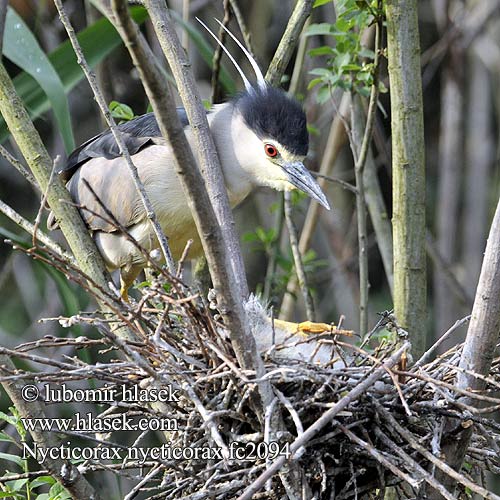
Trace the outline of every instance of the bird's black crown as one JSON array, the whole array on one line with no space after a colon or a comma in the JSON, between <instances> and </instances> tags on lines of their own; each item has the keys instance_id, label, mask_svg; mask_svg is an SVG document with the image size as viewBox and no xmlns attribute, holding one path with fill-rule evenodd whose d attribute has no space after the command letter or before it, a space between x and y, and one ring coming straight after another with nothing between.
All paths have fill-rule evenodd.
<instances>
[{"instance_id":1,"label":"bird's black crown","mask_svg":"<svg viewBox=\"0 0 500 500\"><path fill-rule=\"evenodd\" d=\"M306 124L306 117L301 105L282 90L269 86L263 88L256 88L249 92L244 92L236 99L235 106L241 114L247 126L261 138L267 137L275 140L284 146L291 153L302 156L306 156L308 151L308 134Z\"/></svg>"}]
</instances>

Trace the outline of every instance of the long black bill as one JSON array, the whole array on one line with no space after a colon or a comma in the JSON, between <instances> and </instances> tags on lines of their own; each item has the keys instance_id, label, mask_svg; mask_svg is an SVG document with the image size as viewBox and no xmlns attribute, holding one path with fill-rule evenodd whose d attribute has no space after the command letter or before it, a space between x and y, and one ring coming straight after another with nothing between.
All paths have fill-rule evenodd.
<instances>
[{"instance_id":1,"label":"long black bill","mask_svg":"<svg viewBox=\"0 0 500 500\"><path fill-rule=\"evenodd\" d=\"M330 210L330 206L325 195L316 181L307 169L302 162L284 163L282 166L288 177L289 182L297 188L318 202L328 210Z\"/></svg>"}]
</instances>

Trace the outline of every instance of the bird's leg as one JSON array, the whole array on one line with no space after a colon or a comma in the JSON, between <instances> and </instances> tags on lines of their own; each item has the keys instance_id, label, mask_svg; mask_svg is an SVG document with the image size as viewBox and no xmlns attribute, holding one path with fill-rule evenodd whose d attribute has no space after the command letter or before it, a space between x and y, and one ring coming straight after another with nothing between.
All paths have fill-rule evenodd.
<instances>
[{"instance_id":1,"label":"bird's leg","mask_svg":"<svg viewBox=\"0 0 500 500\"><path fill-rule=\"evenodd\" d=\"M300 334L305 335L327 333L338 334L346 336L352 336L353 332L349 330L345 330L337 329L334 324L318 323L307 321L299 323L284 321L285 320L274 319L274 324L277 328L288 332L292 334Z\"/></svg>"},{"instance_id":2,"label":"bird's leg","mask_svg":"<svg viewBox=\"0 0 500 500\"><path fill-rule=\"evenodd\" d=\"M128 264L120 269L120 294L122 298L126 303L130 301L128 293L129 288L130 288L135 280L142 270L142 266L135 266L132 264Z\"/></svg>"}]
</instances>

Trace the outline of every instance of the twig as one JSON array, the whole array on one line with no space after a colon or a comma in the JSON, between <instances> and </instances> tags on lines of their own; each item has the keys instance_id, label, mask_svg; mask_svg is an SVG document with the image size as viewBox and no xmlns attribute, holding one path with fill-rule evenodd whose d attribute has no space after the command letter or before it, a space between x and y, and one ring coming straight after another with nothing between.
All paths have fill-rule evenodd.
<instances>
[{"instance_id":1,"label":"twig","mask_svg":"<svg viewBox=\"0 0 500 500\"><path fill-rule=\"evenodd\" d=\"M368 270L367 238L366 215L366 204L364 188L364 170L372 135L377 106L379 90L379 80L378 76L381 45L381 27L382 23L381 10L381 4L380 0L377 5L378 16L376 24L375 41L375 52L373 76L373 82L371 89L365 128L359 151L355 145L351 146L355 155L355 170L357 194L356 199L356 206L358 226L359 264L360 310L360 333L363 337L368 330L368 291L369 293ZM351 100L351 121L353 129L353 137L356 137L356 128L354 125L356 118L354 108L357 104L354 95Z\"/></svg>"},{"instance_id":2,"label":"twig","mask_svg":"<svg viewBox=\"0 0 500 500\"><path fill-rule=\"evenodd\" d=\"M459 328L470 321L471 315L470 315L456 321L453 326L448 329L433 345L429 348L413 366L412 368L415 369L424 365L428 361L430 357L445 340L446 340Z\"/></svg>"},{"instance_id":3,"label":"twig","mask_svg":"<svg viewBox=\"0 0 500 500\"><path fill-rule=\"evenodd\" d=\"M19 214L13 209L2 201L0 199L0 211L28 233L33 236L35 232L35 226ZM42 231L38 231L37 236L38 239L55 253L60 256L61 259L65 261L75 263L74 257L65 250L56 242Z\"/></svg>"},{"instance_id":4,"label":"twig","mask_svg":"<svg viewBox=\"0 0 500 500\"><path fill-rule=\"evenodd\" d=\"M229 0L232 11L236 19L243 37L246 47L250 54L254 57L256 56L252 47L251 35L247 27L237 1L238 0Z\"/></svg>"},{"instance_id":5,"label":"twig","mask_svg":"<svg viewBox=\"0 0 500 500\"><path fill-rule=\"evenodd\" d=\"M277 49L270 64L265 77L268 82L274 86L279 84L297 44L305 23L312 10L313 0L297 0L295 7L290 17L288 24Z\"/></svg>"},{"instance_id":6,"label":"twig","mask_svg":"<svg viewBox=\"0 0 500 500\"><path fill-rule=\"evenodd\" d=\"M285 219L288 229L290 244L294 260L296 274L297 274L299 286L305 303L307 319L310 321L315 321L314 307L311 295L308 287L306 275L301 255L298 244L298 240L297 231L293 221L290 194L288 190L284 195L284 207Z\"/></svg>"},{"instance_id":7,"label":"twig","mask_svg":"<svg viewBox=\"0 0 500 500\"><path fill-rule=\"evenodd\" d=\"M411 456L404 452L400 445L395 443L378 427L375 428L375 433L379 439L403 459L403 462L406 467L410 467L416 471L426 482L441 493L446 500L454 500L457 498L447 490L428 472L419 465Z\"/></svg>"},{"instance_id":8,"label":"twig","mask_svg":"<svg viewBox=\"0 0 500 500\"><path fill-rule=\"evenodd\" d=\"M311 173L320 178L319 185L323 190L327 182L321 180L322 176L329 176L343 144L345 140L346 135L342 126L342 117L347 112L349 101L349 95L345 94L342 99L340 106L333 120L330 130L324 154L321 162L319 174ZM304 255L310 245L317 223L321 210L319 204L310 202L300 237L299 246L300 253ZM280 319L290 319L298 283L296 277L292 276L287 285L287 289L282 302L280 310ZM357 192L356 187L352 188Z\"/></svg>"},{"instance_id":9,"label":"twig","mask_svg":"<svg viewBox=\"0 0 500 500\"><path fill-rule=\"evenodd\" d=\"M357 436L354 433L338 422L333 423L352 441L362 448L368 454L383 465L384 467L388 469L396 476L404 480L414 488L418 486L419 482L405 473L401 471L401 469L386 458L377 450L374 447Z\"/></svg>"},{"instance_id":10,"label":"twig","mask_svg":"<svg viewBox=\"0 0 500 500\"><path fill-rule=\"evenodd\" d=\"M474 492L490 500L500 500L500 497L490 492L466 478L465 476L457 472L441 460L437 458L416 441L412 434L401 426L397 420L375 400L375 404L380 414L400 436L406 440L408 444L448 476L459 483L469 488Z\"/></svg>"}]
</instances>

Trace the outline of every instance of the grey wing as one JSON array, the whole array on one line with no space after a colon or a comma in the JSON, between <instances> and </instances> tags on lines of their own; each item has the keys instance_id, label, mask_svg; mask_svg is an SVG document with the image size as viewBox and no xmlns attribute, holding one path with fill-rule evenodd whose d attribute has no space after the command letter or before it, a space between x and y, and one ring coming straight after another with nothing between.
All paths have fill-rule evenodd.
<instances>
[{"instance_id":1,"label":"grey wing","mask_svg":"<svg viewBox=\"0 0 500 500\"><path fill-rule=\"evenodd\" d=\"M68 181L83 163L93 158L98 158L113 159L120 156L120 152L119 147L111 131L112 130L108 130L88 140L71 153L64 167L58 171L63 181ZM130 154L133 155L149 145L154 144L156 140L161 138L161 133L157 122L154 113L148 113L120 125L119 124L118 128ZM189 124L184 108L177 108L177 115L183 127L185 127Z\"/></svg>"},{"instance_id":2,"label":"grey wing","mask_svg":"<svg viewBox=\"0 0 500 500\"><path fill-rule=\"evenodd\" d=\"M125 161L121 155L117 144L110 129L84 143L71 154L65 166L59 172L62 179L67 182L67 187L75 203L81 207L80 211L83 218L91 230L111 232L118 230L116 222L123 227L129 227L143 219L144 213L139 197ZM151 156L148 152L148 147L158 155L158 142L163 143L158 125L153 113L149 113L118 126L131 156L140 171L144 165L151 163ZM177 113L182 125L187 127L188 121L184 108L178 108ZM87 187L84 180L92 187L94 194ZM162 146L164 153L169 154L167 147ZM110 218L104 206L112 214Z\"/></svg>"}]
</instances>

